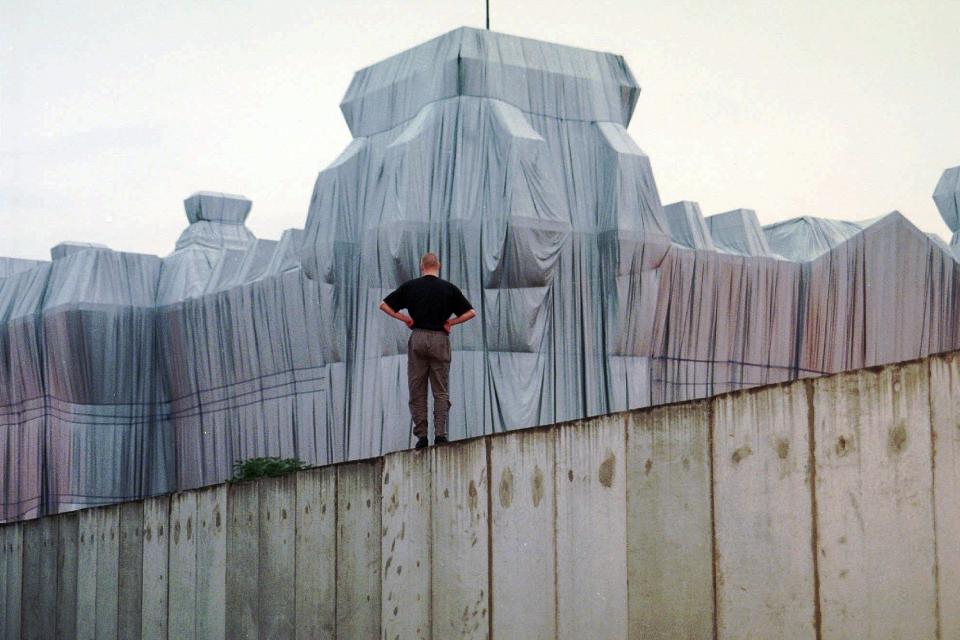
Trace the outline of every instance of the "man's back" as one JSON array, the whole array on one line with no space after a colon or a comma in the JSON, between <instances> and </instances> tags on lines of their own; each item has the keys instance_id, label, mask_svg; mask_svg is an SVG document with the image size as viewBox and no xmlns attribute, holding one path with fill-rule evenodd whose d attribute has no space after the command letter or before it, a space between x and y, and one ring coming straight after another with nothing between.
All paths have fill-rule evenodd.
<instances>
[{"instance_id":1,"label":"man's back","mask_svg":"<svg viewBox=\"0 0 960 640\"><path fill-rule=\"evenodd\" d=\"M383 300L394 310L407 309L414 322L412 328L436 331L444 331L444 325L451 315L461 315L469 311L472 307L460 290L454 285L436 276L426 275L406 282Z\"/></svg>"}]
</instances>

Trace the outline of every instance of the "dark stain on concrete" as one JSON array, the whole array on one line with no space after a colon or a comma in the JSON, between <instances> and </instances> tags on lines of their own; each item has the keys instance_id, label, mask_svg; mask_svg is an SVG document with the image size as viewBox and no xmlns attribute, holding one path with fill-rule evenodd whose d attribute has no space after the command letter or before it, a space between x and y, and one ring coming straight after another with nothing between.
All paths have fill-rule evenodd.
<instances>
[{"instance_id":1,"label":"dark stain on concrete","mask_svg":"<svg viewBox=\"0 0 960 640\"><path fill-rule=\"evenodd\" d=\"M398 488L394 486L389 500L387 509L388 513L392 514L398 509L399 505Z\"/></svg>"},{"instance_id":2,"label":"dark stain on concrete","mask_svg":"<svg viewBox=\"0 0 960 640\"><path fill-rule=\"evenodd\" d=\"M615 474L615 467L616 459L614 454L610 452L600 466L598 476L600 482L604 487L611 488Z\"/></svg>"},{"instance_id":3,"label":"dark stain on concrete","mask_svg":"<svg viewBox=\"0 0 960 640\"><path fill-rule=\"evenodd\" d=\"M471 511L476 511L478 504L478 493L475 482L471 479L468 486L468 506Z\"/></svg>"},{"instance_id":4,"label":"dark stain on concrete","mask_svg":"<svg viewBox=\"0 0 960 640\"><path fill-rule=\"evenodd\" d=\"M731 458L734 464L739 464L743 460L753 454L752 450L748 445L744 445L733 452Z\"/></svg>"},{"instance_id":5,"label":"dark stain on concrete","mask_svg":"<svg viewBox=\"0 0 960 640\"><path fill-rule=\"evenodd\" d=\"M503 508L508 508L511 506L513 497L513 477L512 470L508 467L502 472L501 479L499 486L499 495L500 503Z\"/></svg>"},{"instance_id":6,"label":"dark stain on concrete","mask_svg":"<svg viewBox=\"0 0 960 640\"><path fill-rule=\"evenodd\" d=\"M790 444L788 440L780 438L777 442L776 448L778 457L782 460L786 460L789 454Z\"/></svg>"},{"instance_id":7,"label":"dark stain on concrete","mask_svg":"<svg viewBox=\"0 0 960 640\"><path fill-rule=\"evenodd\" d=\"M542 471L539 466L535 466L532 482L532 501L534 507L538 507L544 495L544 476Z\"/></svg>"},{"instance_id":8,"label":"dark stain on concrete","mask_svg":"<svg viewBox=\"0 0 960 640\"><path fill-rule=\"evenodd\" d=\"M906 449L907 439L907 433L905 425L901 422L900 422L888 432L888 453L892 456L898 455Z\"/></svg>"},{"instance_id":9,"label":"dark stain on concrete","mask_svg":"<svg viewBox=\"0 0 960 640\"><path fill-rule=\"evenodd\" d=\"M838 457L844 457L853 450L853 443L852 439L844 435L839 436L835 445L835 452Z\"/></svg>"}]
</instances>

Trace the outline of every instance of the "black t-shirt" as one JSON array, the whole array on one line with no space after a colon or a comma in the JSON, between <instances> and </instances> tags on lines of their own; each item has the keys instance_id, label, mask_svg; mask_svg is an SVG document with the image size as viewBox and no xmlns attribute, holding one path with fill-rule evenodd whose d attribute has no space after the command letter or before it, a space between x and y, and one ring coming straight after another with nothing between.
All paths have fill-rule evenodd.
<instances>
[{"instance_id":1,"label":"black t-shirt","mask_svg":"<svg viewBox=\"0 0 960 640\"><path fill-rule=\"evenodd\" d=\"M437 331L443 331L445 322L453 315L459 316L474 308L456 286L436 276L423 276L404 283L397 289L384 298L384 302L396 312L406 308L414 321L413 328Z\"/></svg>"}]
</instances>

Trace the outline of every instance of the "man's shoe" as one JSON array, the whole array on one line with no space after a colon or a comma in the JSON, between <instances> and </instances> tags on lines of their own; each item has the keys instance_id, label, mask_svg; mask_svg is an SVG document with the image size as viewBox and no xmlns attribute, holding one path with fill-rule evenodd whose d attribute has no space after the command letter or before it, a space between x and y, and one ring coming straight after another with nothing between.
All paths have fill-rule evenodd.
<instances>
[{"instance_id":1,"label":"man's shoe","mask_svg":"<svg viewBox=\"0 0 960 640\"><path fill-rule=\"evenodd\" d=\"M418 450L426 448L429 444L428 438L425 436L419 438L415 446L415 449Z\"/></svg>"},{"instance_id":2,"label":"man's shoe","mask_svg":"<svg viewBox=\"0 0 960 640\"><path fill-rule=\"evenodd\" d=\"M434 439L434 444L437 445L447 444L448 440L446 436L439 436Z\"/></svg>"}]
</instances>

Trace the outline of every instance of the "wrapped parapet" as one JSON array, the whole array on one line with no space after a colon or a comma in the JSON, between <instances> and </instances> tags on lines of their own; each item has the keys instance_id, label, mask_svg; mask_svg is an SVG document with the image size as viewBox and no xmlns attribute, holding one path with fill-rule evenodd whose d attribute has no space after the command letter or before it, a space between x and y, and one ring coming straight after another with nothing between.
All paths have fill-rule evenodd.
<instances>
[{"instance_id":1,"label":"wrapped parapet","mask_svg":"<svg viewBox=\"0 0 960 640\"><path fill-rule=\"evenodd\" d=\"M681 201L664 206L664 214L669 226L672 241L677 244L690 249L714 250L715 248L711 235L698 203L689 201Z\"/></svg>"},{"instance_id":2,"label":"wrapped parapet","mask_svg":"<svg viewBox=\"0 0 960 640\"><path fill-rule=\"evenodd\" d=\"M772 251L760 226L755 211L748 209L737 209L726 212L715 214L705 218L716 248L721 252L750 257L777 257Z\"/></svg>"},{"instance_id":3,"label":"wrapped parapet","mask_svg":"<svg viewBox=\"0 0 960 640\"><path fill-rule=\"evenodd\" d=\"M52 471L46 460L46 401L43 377L42 331L36 320L40 313L51 268L50 263L37 263L34 267L0 278L0 352L4 355L0 361L0 469L0 521L34 517L46 511L45 474Z\"/></svg>"},{"instance_id":4,"label":"wrapped parapet","mask_svg":"<svg viewBox=\"0 0 960 640\"><path fill-rule=\"evenodd\" d=\"M933 198L943 219L953 233L960 232L960 165L945 170L934 191Z\"/></svg>"},{"instance_id":5,"label":"wrapped parapet","mask_svg":"<svg viewBox=\"0 0 960 640\"><path fill-rule=\"evenodd\" d=\"M857 223L805 216L769 225L763 228L763 233L772 251L790 260L800 262L811 260L839 245L862 230L867 223Z\"/></svg>"},{"instance_id":6,"label":"wrapped parapet","mask_svg":"<svg viewBox=\"0 0 960 640\"><path fill-rule=\"evenodd\" d=\"M161 263L155 256L116 252L103 248L60 245L51 252L54 258L42 304L43 381L47 408L46 437L50 510L54 511L131 499L171 491L176 487L173 433L170 424L165 386L158 367L155 301Z\"/></svg>"}]
</instances>

